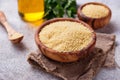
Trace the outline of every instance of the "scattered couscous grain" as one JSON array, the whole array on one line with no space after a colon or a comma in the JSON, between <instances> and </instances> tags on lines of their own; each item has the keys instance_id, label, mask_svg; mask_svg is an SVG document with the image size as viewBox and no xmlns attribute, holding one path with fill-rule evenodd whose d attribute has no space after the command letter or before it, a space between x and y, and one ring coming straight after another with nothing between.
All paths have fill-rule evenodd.
<instances>
[{"instance_id":1,"label":"scattered couscous grain","mask_svg":"<svg viewBox=\"0 0 120 80\"><path fill-rule=\"evenodd\" d=\"M56 21L58 22L50 23L50 24L45 26L41 31L39 34L39 38L44 45L54 50L56 50L60 52L68 52L73 51L80 50L90 43L92 39L92 31L90 30L86 27L80 23L68 21Z\"/></svg>"},{"instance_id":2,"label":"scattered couscous grain","mask_svg":"<svg viewBox=\"0 0 120 80\"><path fill-rule=\"evenodd\" d=\"M109 12L109 10L105 7L101 5L89 4L85 6L82 8L82 13L87 16L90 17L95 18L99 18L107 16Z\"/></svg>"}]
</instances>

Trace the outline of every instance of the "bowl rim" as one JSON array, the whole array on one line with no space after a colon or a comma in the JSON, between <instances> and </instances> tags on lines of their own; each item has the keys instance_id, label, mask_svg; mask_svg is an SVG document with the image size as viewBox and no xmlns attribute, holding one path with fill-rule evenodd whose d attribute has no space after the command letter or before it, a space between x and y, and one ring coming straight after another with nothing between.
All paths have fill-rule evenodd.
<instances>
[{"instance_id":1,"label":"bowl rim","mask_svg":"<svg viewBox=\"0 0 120 80\"><path fill-rule=\"evenodd\" d=\"M64 54L62 55L66 54L77 55L83 55L78 53L81 53L87 50L89 50L94 44L95 46L96 40L96 34L92 28L87 24L84 22L80 20L69 18L55 18L50 20L49 20L45 22L41 25L40 25L35 34L35 41L37 45L40 50L41 50L39 47L43 47L42 48L47 50L48 51L53 53L54 54ZM86 27L90 29L93 35L92 37L92 41L85 47L83 49L69 52L60 52L56 50L54 50L46 46L41 42L39 38L39 34L42 29L42 28L51 23L56 22L58 21L70 21L77 22L82 24Z\"/></svg>"},{"instance_id":2,"label":"bowl rim","mask_svg":"<svg viewBox=\"0 0 120 80\"><path fill-rule=\"evenodd\" d=\"M96 20L100 19L104 19L107 18L107 17L112 15L111 9L106 5L102 3L98 2L90 2L86 3L78 7L77 13L78 15L83 17L87 19L98 19ZM89 17L82 13L82 11L81 11L84 6L89 5L90 4L100 5L106 7L109 11L108 15L107 15L103 17L97 18Z\"/></svg>"}]
</instances>

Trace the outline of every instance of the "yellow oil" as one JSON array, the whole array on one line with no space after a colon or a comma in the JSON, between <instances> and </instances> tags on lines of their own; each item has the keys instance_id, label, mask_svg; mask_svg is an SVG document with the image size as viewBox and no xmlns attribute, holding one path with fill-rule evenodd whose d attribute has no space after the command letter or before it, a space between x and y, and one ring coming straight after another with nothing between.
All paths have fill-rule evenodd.
<instances>
[{"instance_id":1,"label":"yellow oil","mask_svg":"<svg viewBox=\"0 0 120 80\"><path fill-rule=\"evenodd\" d=\"M33 25L31 27L37 28L38 27L45 21L44 19L40 19L40 20L30 22L26 22L30 25Z\"/></svg>"},{"instance_id":2,"label":"yellow oil","mask_svg":"<svg viewBox=\"0 0 120 80\"><path fill-rule=\"evenodd\" d=\"M44 0L18 0L18 11L23 20L28 21L36 21L42 19L44 14Z\"/></svg>"}]
</instances>

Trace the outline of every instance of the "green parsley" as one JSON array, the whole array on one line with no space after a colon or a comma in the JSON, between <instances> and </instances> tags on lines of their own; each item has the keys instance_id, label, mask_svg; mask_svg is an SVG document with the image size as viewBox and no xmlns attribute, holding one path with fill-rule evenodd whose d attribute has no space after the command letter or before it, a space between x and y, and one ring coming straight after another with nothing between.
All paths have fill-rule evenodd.
<instances>
[{"instance_id":1,"label":"green parsley","mask_svg":"<svg viewBox=\"0 0 120 80\"><path fill-rule=\"evenodd\" d=\"M45 1L45 5L43 6L45 6L45 10L44 19L48 19L46 20L50 19L55 18L57 17L57 18L66 16L67 17L75 17L76 11L77 11L76 0L43 0Z\"/></svg>"}]
</instances>

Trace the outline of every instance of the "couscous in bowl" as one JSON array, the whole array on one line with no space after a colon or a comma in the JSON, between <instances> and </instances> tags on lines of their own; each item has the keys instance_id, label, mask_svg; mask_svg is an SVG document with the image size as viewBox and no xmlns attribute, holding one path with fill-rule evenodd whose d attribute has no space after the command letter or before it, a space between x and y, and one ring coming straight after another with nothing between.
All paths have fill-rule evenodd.
<instances>
[{"instance_id":1,"label":"couscous in bowl","mask_svg":"<svg viewBox=\"0 0 120 80\"><path fill-rule=\"evenodd\" d=\"M102 3L96 2L90 2L86 3L81 6L80 5L77 11L77 13L79 20L81 20L85 22L90 25L93 29L97 29L105 27L110 21L112 14L111 9L106 5Z\"/></svg>"},{"instance_id":2,"label":"couscous in bowl","mask_svg":"<svg viewBox=\"0 0 120 80\"><path fill-rule=\"evenodd\" d=\"M73 62L79 60L84 57L91 53L91 52L94 48L96 41L96 35L94 31L90 26L83 22L79 20L67 18L54 18L56 19L52 19L45 22L39 27L37 31L36 30L35 39L36 43L42 54L51 59L56 61L63 62ZM62 23L64 25L69 25L69 28L65 28L65 30L57 29L56 28L61 28L59 27ZM84 34L83 35L83 36L89 34L90 31L90 36L87 36L88 38L83 37L85 38L80 37L81 35L84 30L86 30L87 30L89 31ZM76 29L74 28L75 26L76 25L72 25L70 24L74 23L79 26L78 24L82 25L82 27L80 29ZM54 22L55 23L60 25L56 27L55 28L51 27L51 24L53 27ZM53 33L54 32L55 34L55 31L58 35L53 34L53 36L51 37L47 35L49 35ZM70 34L76 34L78 33L74 32L76 31L77 30L79 35L75 35L72 37L71 37L72 35ZM81 39L86 42L86 45L82 45L85 44L79 39ZM59 46L55 43L59 42L58 43L60 42ZM75 31L73 31L72 33L71 30L74 29ZM84 26L83 30L82 30L81 30L82 28ZM68 22L69 24L65 24ZM71 29L70 30L70 25L71 26L71 27ZM81 31L81 32L80 34L79 32ZM75 40L78 39L78 41ZM52 32L49 31L54 31ZM73 38L75 37L76 39ZM90 42L89 40L90 37ZM67 44L65 43L68 42ZM52 45L55 44L54 46ZM59 22L60 22L61 22L60 24ZM69 23L70 21L71 23ZM72 28L72 26L73 26L73 28ZM64 35L63 33L64 31ZM77 44L77 48L76 46ZM46 37L47 36L49 37ZM67 37L69 38L66 38Z\"/></svg>"}]
</instances>

